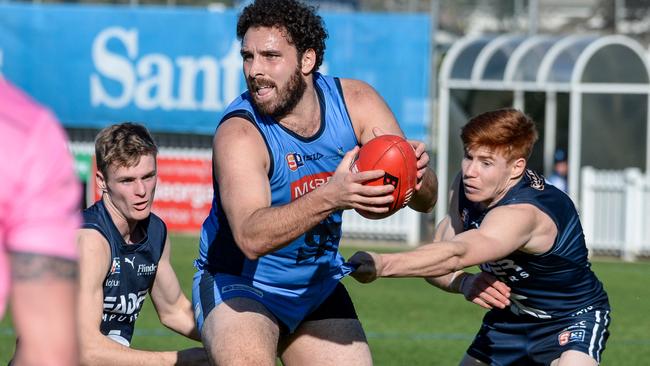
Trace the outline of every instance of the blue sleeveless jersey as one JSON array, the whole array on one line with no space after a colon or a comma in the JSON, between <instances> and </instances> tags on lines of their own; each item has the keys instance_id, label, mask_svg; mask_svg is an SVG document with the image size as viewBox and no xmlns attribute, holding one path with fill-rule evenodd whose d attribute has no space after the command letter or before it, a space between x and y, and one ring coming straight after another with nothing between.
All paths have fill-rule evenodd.
<instances>
[{"instance_id":1,"label":"blue sleeveless jersey","mask_svg":"<svg viewBox=\"0 0 650 366\"><path fill-rule=\"evenodd\" d=\"M342 90L338 79L314 73L314 83L320 104L321 116L321 127L314 136L307 138L299 136L281 125L270 116L260 115L252 105L250 94L246 91L228 107L220 123L234 116L241 117L251 122L264 138L270 159L269 177L271 192L271 206L278 206L290 203L328 181L346 152L358 144L343 98ZM221 205L218 185L214 178L214 197L211 212L203 224L200 241L200 256L196 263L198 269L214 273L225 273L249 278L257 282L276 287L289 288L303 287L342 277L341 266L343 260L338 250L341 233L342 211L336 212L283 248L254 260L247 259L236 243Z\"/></svg>"},{"instance_id":2,"label":"blue sleeveless jersey","mask_svg":"<svg viewBox=\"0 0 650 366\"><path fill-rule=\"evenodd\" d=\"M100 326L101 333L126 346L130 345L136 320L139 314L147 293L153 285L158 265L166 240L166 227L163 221L152 213L149 218L138 223L139 228L147 232L142 242L127 245L112 220L102 200L83 211L83 228L96 230L102 234L109 243L111 255L110 267L103 284L103 295L104 299L102 319Z\"/></svg>"},{"instance_id":3,"label":"blue sleeveless jersey","mask_svg":"<svg viewBox=\"0 0 650 366\"><path fill-rule=\"evenodd\" d=\"M546 214L555 222L558 233L552 248L544 254L530 254L519 251L515 251L503 259L481 265L481 270L492 274L511 288L511 303L510 310L517 315L525 314L540 319L549 319L572 315L593 309L609 309L608 299L601 283L591 270L583 233L577 210L568 196L552 185L546 185L542 177L528 169L521 180L493 207L483 210L476 204L466 198L461 181L459 210L465 231L477 228L490 210L502 206L516 204L532 204Z\"/></svg>"}]
</instances>

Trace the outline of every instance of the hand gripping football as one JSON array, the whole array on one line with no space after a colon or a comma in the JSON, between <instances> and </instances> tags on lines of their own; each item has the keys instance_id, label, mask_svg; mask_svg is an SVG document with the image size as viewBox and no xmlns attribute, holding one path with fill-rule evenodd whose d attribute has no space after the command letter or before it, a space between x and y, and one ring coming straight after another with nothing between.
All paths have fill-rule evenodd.
<instances>
[{"instance_id":1,"label":"hand gripping football","mask_svg":"<svg viewBox=\"0 0 650 366\"><path fill-rule=\"evenodd\" d=\"M387 184L395 186L393 193L394 201L388 205L389 209L387 213L376 213L354 209L361 215L369 219L381 219L389 216L408 204L413 194L417 179L417 160L413 148L404 138L394 135L382 135L372 139L360 148L356 159L351 168L353 172L372 170L384 170L385 174L382 178L365 182L364 185L370 185L379 186Z\"/></svg>"}]
</instances>

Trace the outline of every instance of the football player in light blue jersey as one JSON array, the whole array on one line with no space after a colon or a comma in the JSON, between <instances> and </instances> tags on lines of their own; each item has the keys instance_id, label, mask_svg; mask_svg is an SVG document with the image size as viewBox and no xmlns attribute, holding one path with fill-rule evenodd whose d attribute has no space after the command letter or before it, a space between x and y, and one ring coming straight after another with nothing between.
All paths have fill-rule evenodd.
<instances>
[{"instance_id":1,"label":"football player in light blue jersey","mask_svg":"<svg viewBox=\"0 0 650 366\"><path fill-rule=\"evenodd\" d=\"M484 318L483 324L460 365L558 365L585 366L598 364L609 334L610 308L607 295L601 283L592 271L578 214L570 198L554 186L545 184L544 178L525 168L537 136L534 122L518 110L503 109L484 113L471 119L463 128L461 135L465 151L461 173L452 188L449 213L439 224L433 243L411 251L393 254L357 253L349 261L361 265L352 275L361 282L369 282L378 277L425 277L428 282L450 292L463 293L467 299L491 309ZM475 275L463 272L463 268L481 264L482 274ZM498 280L486 281L492 275ZM487 284L489 291L482 291Z\"/></svg>"},{"instance_id":2,"label":"football player in light blue jersey","mask_svg":"<svg viewBox=\"0 0 650 366\"><path fill-rule=\"evenodd\" d=\"M382 177L382 170L351 173L350 167L359 147L381 132L403 136L394 116L382 98L365 82L321 75L316 71L323 61L326 33L322 21L313 8L294 0L258 0L245 8L238 21L237 34L240 39L244 74L249 89L228 107L217 128L213 146L214 156L215 197L211 211L203 226L193 292L196 318L206 347L214 364L237 365L275 365L278 355L285 365L370 365L372 361L366 338L349 296L339 280L349 272L338 250L343 209L357 208L374 212L386 212L385 204L392 202L393 185L366 187L363 182ZM417 158L418 182L410 207L423 212L432 210L438 189L435 174L427 167L429 160L424 144L412 141Z\"/></svg>"}]
</instances>

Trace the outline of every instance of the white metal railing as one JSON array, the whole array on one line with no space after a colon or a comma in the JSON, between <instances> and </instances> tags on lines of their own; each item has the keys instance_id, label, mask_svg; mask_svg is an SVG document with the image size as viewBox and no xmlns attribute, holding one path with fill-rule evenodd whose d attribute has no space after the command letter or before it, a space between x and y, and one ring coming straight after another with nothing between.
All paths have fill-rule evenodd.
<instances>
[{"instance_id":1,"label":"white metal railing","mask_svg":"<svg viewBox=\"0 0 650 366\"><path fill-rule=\"evenodd\" d=\"M411 246L417 246L420 242L420 234L422 214L409 208L404 208L387 218L379 220L371 220L363 217L353 210L346 210L343 215L343 220L342 229L344 237L358 239L385 240L391 240L404 241Z\"/></svg>"},{"instance_id":2,"label":"white metal railing","mask_svg":"<svg viewBox=\"0 0 650 366\"><path fill-rule=\"evenodd\" d=\"M597 170L591 167L584 167L582 171L581 184L581 217L587 245L591 251L597 253L618 255L629 261L635 260L639 256L650 256L650 176L643 175L638 168L629 168L621 171L605 170Z\"/></svg>"}]
</instances>

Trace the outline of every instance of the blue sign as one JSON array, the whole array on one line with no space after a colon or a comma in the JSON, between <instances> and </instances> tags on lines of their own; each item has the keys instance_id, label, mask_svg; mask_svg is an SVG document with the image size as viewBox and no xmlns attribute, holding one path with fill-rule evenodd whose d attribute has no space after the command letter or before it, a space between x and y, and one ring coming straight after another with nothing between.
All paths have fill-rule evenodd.
<instances>
[{"instance_id":1,"label":"blue sign","mask_svg":"<svg viewBox=\"0 0 650 366\"><path fill-rule=\"evenodd\" d=\"M229 103L245 90L239 42L235 35L237 16L236 9L214 12L207 9L176 7L140 7L60 5L0 4L0 73L32 95L36 99L52 108L64 125L71 127L102 127L111 123L129 120L143 123L155 131L212 134L219 118ZM429 120L429 96L431 40L430 18L426 15L406 14L322 13L330 36L321 72L341 77L361 79L374 86L393 110L406 134L412 138L427 139Z\"/></svg>"}]
</instances>

